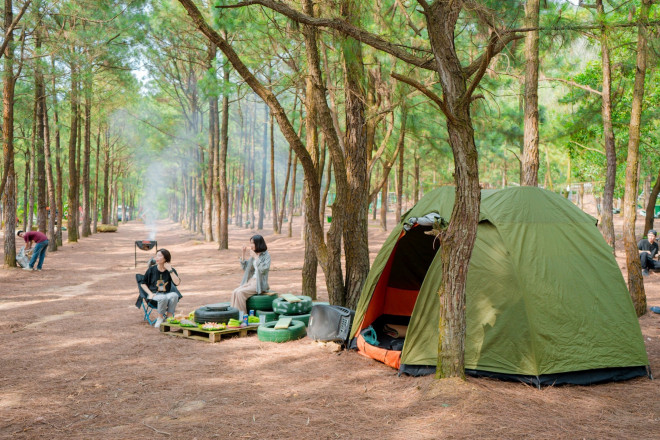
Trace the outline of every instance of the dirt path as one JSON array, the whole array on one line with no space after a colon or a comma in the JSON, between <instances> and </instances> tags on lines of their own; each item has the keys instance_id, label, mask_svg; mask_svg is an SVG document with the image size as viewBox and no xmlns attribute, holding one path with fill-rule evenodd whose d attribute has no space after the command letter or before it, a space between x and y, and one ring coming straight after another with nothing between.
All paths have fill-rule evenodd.
<instances>
[{"instance_id":1,"label":"dirt path","mask_svg":"<svg viewBox=\"0 0 660 440\"><path fill-rule=\"evenodd\" d=\"M227 339L214 344L169 337L148 326L134 305L137 294L133 274L144 271L147 252L138 251L139 269L134 269L134 240L147 237L142 224L135 222L120 227L119 233L94 235L47 255L42 273L0 269L0 335L2 339L0 387L0 438L124 439L147 438L207 439L270 439L311 438L315 439L558 438L660 438L660 382L646 379L589 387L565 387L537 389L525 385L478 379L439 381L429 378L396 377L396 371L351 352L337 352L306 339L284 344L262 343L255 337ZM230 250L221 252L171 223L161 221L157 238L160 247L167 247L182 278L180 311L187 312L210 302L227 301L241 277L237 260L239 250L253 232L231 227ZM265 235L274 263L269 279L274 291L299 293L303 246L296 230L293 238ZM660 375L660 315L648 314L640 319L653 370ZM660 274L647 279L649 303L660 305ZM387 235L370 226L372 258ZM327 300L323 278L319 270L319 297Z\"/></svg>"}]
</instances>

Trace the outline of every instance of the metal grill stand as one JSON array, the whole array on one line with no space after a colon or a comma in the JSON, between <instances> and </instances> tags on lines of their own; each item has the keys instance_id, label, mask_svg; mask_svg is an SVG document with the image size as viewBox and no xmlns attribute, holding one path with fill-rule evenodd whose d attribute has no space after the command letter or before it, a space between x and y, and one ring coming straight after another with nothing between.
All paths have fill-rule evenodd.
<instances>
[{"instance_id":1,"label":"metal grill stand","mask_svg":"<svg viewBox=\"0 0 660 440\"><path fill-rule=\"evenodd\" d=\"M157 241L155 240L136 240L135 243L134 255L135 257L135 266L133 267L137 267L137 251L138 247L139 249L144 251L148 251L154 248L154 246L156 250L156 254L158 252Z\"/></svg>"}]
</instances>

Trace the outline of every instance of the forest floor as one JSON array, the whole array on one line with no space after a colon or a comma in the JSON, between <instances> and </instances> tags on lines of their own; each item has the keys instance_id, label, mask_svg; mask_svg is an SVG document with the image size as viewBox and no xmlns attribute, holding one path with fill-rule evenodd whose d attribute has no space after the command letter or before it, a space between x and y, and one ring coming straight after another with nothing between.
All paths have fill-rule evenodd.
<instances>
[{"instance_id":1,"label":"forest floor","mask_svg":"<svg viewBox=\"0 0 660 440\"><path fill-rule=\"evenodd\" d=\"M432 377L397 377L397 371L354 352L339 351L306 338L282 344L260 342L256 336L230 338L214 344L169 336L147 325L134 305L137 295L134 274L145 270L149 253L138 250L138 269L133 267L134 241L148 237L143 224L136 221L120 226L117 233L96 234L47 255L42 272L0 269L0 366L0 438L126 439L143 438L211 439L342 439L549 439L660 438L660 382L645 378L594 386L536 387L487 379L437 380ZM230 250L224 251L170 222L159 222L158 247L169 249L182 280L178 311L187 313L204 304L229 300L242 275L236 257L254 231L230 226ZM273 291L299 293L303 250L296 217L293 239L263 231L273 260L269 279ZM653 372L660 375L660 315L648 313L639 319ZM660 273L644 279L649 305L660 305ZM372 260L387 236L373 221L368 230ZM319 300L327 300L323 277L319 270ZM626 266L619 251L619 266Z\"/></svg>"}]
</instances>

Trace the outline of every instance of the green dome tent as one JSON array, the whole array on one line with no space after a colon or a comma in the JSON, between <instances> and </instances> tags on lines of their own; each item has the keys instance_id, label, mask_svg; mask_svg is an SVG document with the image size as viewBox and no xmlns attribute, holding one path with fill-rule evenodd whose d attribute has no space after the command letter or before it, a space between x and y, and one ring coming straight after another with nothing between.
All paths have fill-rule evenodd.
<instances>
[{"instance_id":1,"label":"green dome tent","mask_svg":"<svg viewBox=\"0 0 660 440\"><path fill-rule=\"evenodd\" d=\"M466 316L465 367L468 374L519 380L537 385L566 383L587 384L647 375L649 364L640 328L625 282L609 247L596 227L596 220L559 195L533 186L482 191L480 219L466 284ZM443 187L426 194L402 219L387 239L372 266L359 300L351 333L353 345L362 354L380 360L404 373L416 375L433 373L437 362L439 301L437 294L441 283L441 263L434 236L423 233L432 228L415 223L415 219L435 213L448 221L454 202L454 187Z\"/></svg>"}]
</instances>

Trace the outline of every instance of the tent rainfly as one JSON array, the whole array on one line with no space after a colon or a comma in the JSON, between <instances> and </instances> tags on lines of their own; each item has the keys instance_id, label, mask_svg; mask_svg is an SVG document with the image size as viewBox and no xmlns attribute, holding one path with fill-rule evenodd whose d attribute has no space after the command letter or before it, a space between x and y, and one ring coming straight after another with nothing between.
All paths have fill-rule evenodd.
<instances>
[{"instance_id":1,"label":"tent rainfly","mask_svg":"<svg viewBox=\"0 0 660 440\"><path fill-rule=\"evenodd\" d=\"M624 280L612 253L596 226L596 220L558 194L534 186L482 191L480 219L466 284L466 313L465 366L467 374L521 381L539 386L549 384L590 384L650 375L649 364L639 324ZM402 219L383 245L372 266L359 300L351 333L352 346L364 355L381 361L409 375L433 374L438 356L439 288L441 284L441 260L434 235L424 234L432 228L426 220L430 217L449 219L454 205L454 187L443 187L426 194Z\"/></svg>"}]
</instances>

